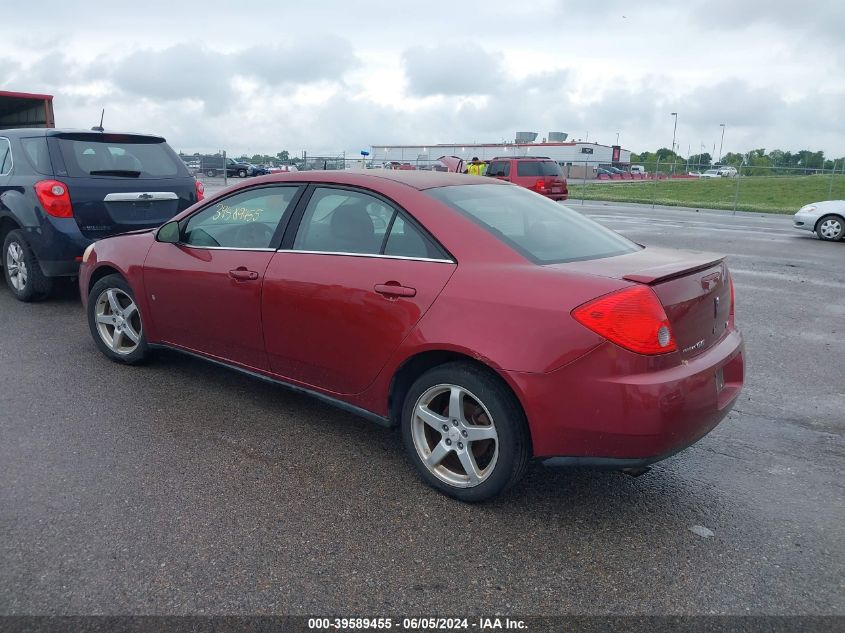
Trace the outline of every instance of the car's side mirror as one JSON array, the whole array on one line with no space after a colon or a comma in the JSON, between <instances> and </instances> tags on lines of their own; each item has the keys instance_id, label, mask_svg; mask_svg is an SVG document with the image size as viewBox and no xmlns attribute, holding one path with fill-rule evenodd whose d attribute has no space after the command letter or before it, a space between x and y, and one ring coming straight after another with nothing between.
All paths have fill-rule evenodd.
<instances>
[{"instance_id":1,"label":"car's side mirror","mask_svg":"<svg viewBox=\"0 0 845 633\"><path fill-rule=\"evenodd\" d=\"M180 241L181 233L178 221L172 221L163 225L158 231L156 236L156 240L163 243L177 243Z\"/></svg>"}]
</instances>

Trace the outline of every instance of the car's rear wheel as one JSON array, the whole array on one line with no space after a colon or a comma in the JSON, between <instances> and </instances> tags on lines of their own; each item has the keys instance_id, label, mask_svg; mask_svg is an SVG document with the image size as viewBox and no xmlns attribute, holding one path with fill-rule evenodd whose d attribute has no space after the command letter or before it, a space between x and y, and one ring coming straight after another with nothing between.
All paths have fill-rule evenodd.
<instances>
[{"instance_id":1,"label":"car's rear wheel","mask_svg":"<svg viewBox=\"0 0 845 633\"><path fill-rule=\"evenodd\" d=\"M818 236L821 240L830 241L837 241L842 240L845 235L845 220L835 215L828 215L822 217L818 222L815 229Z\"/></svg>"},{"instance_id":2,"label":"car's rear wheel","mask_svg":"<svg viewBox=\"0 0 845 633\"><path fill-rule=\"evenodd\" d=\"M44 275L31 248L20 230L12 230L7 235L3 245L3 267L7 284L16 298L21 301L28 302L43 299L49 296L52 286L52 280Z\"/></svg>"},{"instance_id":3,"label":"car's rear wheel","mask_svg":"<svg viewBox=\"0 0 845 633\"><path fill-rule=\"evenodd\" d=\"M216 170L215 170L210 169L206 171L206 175L209 177L215 177L216 175Z\"/></svg>"},{"instance_id":4,"label":"car's rear wheel","mask_svg":"<svg viewBox=\"0 0 845 633\"><path fill-rule=\"evenodd\" d=\"M488 371L468 363L449 363L428 371L414 382L405 399L402 420L402 433L407 453L424 480L433 487L459 500L473 502L491 498L517 482L524 472L529 454L529 440L525 418L520 404L502 381Z\"/></svg>"},{"instance_id":5,"label":"car's rear wheel","mask_svg":"<svg viewBox=\"0 0 845 633\"><path fill-rule=\"evenodd\" d=\"M144 360L148 353L141 314L130 285L121 275L113 274L105 277L96 282L90 291L88 305L88 317L89 327L96 344L103 354L115 361L127 364L134 364Z\"/></svg>"},{"instance_id":6,"label":"car's rear wheel","mask_svg":"<svg viewBox=\"0 0 845 633\"><path fill-rule=\"evenodd\" d=\"M244 169L238 171L238 176L241 178L245 178L247 177L247 173L246 170L242 170Z\"/></svg>"}]
</instances>

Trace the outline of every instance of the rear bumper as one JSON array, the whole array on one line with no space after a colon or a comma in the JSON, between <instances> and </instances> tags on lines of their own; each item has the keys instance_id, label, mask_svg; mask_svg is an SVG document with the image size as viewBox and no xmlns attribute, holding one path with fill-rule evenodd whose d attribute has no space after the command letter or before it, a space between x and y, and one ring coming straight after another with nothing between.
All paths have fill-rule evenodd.
<instances>
[{"instance_id":1,"label":"rear bumper","mask_svg":"<svg viewBox=\"0 0 845 633\"><path fill-rule=\"evenodd\" d=\"M674 367L670 358L651 358L630 353L610 343L604 343L575 362L547 374L508 373L511 384L515 385L526 411L531 432L534 456L548 461L552 465L578 465L617 468L634 468L658 461L688 447L712 430L730 411L741 389L744 379L744 345L740 331L732 330L723 340L706 352ZM717 378L719 371L724 377L724 386L719 390Z\"/></svg>"},{"instance_id":2,"label":"rear bumper","mask_svg":"<svg viewBox=\"0 0 845 633\"><path fill-rule=\"evenodd\" d=\"M567 193L563 193L557 194L559 193L551 194L543 194L547 197L553 200L558 201L564 201L568 199L568 191Z\"/></svg>"},{"instance_id":3,"label":"rear bumper","mask_svg":"<svg viewBox=\"0 0 845 633\"><path fill-rule=\"evenodd\" d=\"M36 257L45 276L49 277L66 276L76 276L78 272L80 259L85 249L92 241L82 235L75 220L71 218L50 218L41 223L40 230L32 229L27 229L25 235Z\"/></svg>"}]
</instances>

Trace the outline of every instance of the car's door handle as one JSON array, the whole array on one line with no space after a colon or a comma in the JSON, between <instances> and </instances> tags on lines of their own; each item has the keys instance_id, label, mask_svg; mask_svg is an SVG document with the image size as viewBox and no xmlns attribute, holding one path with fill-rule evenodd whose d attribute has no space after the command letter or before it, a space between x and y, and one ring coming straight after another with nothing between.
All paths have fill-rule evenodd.
<instances>
[{"instance_id":1,"label":"car's door handle","mask_svg":"<svg viewBox=\"0 0 845 633\"><path fill-rule=\"evenodd\" d=\"M402 286L396 282L389 282L385 284L376 284L374 287L374 291L387 297L414 297L416 294L416 289L411 287Z\"/></svg>"},{"instance_id":2,"label":"car's door handle","mask_svg":"<svg viewBox=\"0 0 845 633\"><path fill-rule=\"evenodd\" d=\"M248 281L257 280L259 277L259 273L252 271L245 269L247 268L240 267L240 268L228 271L229 276L233 279L240 281Z\"/></svg>"}]
</instances>

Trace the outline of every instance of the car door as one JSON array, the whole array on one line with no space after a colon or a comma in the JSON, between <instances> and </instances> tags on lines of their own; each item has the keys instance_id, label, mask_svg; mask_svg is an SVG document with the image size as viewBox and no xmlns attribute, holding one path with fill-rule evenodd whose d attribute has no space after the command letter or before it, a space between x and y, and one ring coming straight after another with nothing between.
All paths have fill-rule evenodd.
<instances>
[{"instance_id":1,"label":"car door","mask_svg":"<svg viewBox=\"0 0 845 633\"><path fill-rule=\"evenodd\" d=\"M285 237L285 247L274 255L266 271L262 301L265 342L272 371L283 377L340 394L357 394L371 384L389 358L434 301L455 269L455 262L425 230L389 200L352 188L322 186L311 189L307 204L301 203Z\"/></svg>"},{"instance_id":2,"label":"car door","mask_svg":"<svg viewBox=\"0 0 845 633\"><path fill-rule=\"evenodd\" d=\"M155 242L144 263L144 278L154 328L162 342L255 369L268 370L269 365L264 348L261 320L261 293L265 270L281 240L285 222L303 188L294 185L251 188L216 201L180 222L180 242L176 244Z\"/></svg>"}]
</instances>

